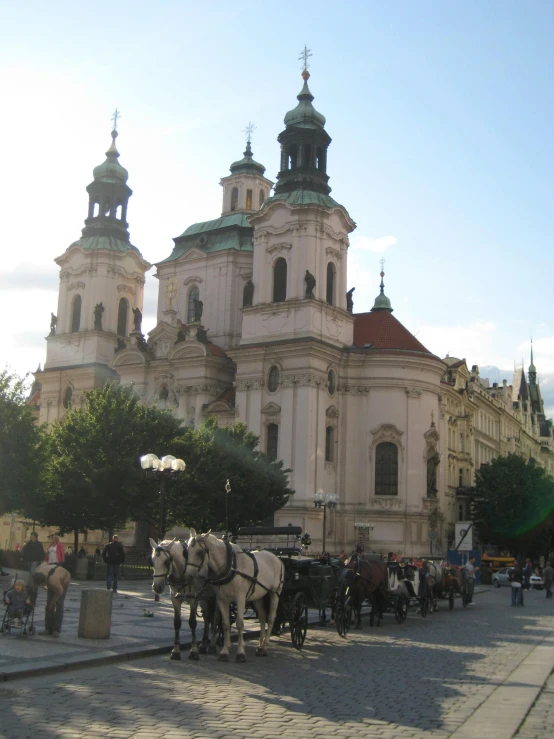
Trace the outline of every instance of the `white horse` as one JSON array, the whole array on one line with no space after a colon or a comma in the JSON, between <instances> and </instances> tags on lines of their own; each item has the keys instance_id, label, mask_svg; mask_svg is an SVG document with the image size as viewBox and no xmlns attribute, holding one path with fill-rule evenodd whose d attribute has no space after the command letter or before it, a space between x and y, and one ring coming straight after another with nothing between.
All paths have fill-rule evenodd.
<instances>
[{"instance_id":1,"label":"white horse","mask_svg":"<svg viewBox=\"0 0 554 739\"><path fill-rule=\"evenodd\" d=\"M189 626L193 637L188 659L199 660L199 653L216 654L217 625L220 621L213 590L204 588L203 594L199 597L196 588L202 582L196 578L196 573L194 569L187 571L186 545L174 539L157 543L150 538L154 571L152 590L159 595L163 593L166 581L169 584L171 599L174 610L174 627L175 633L174 644L170 659L180 661L180 631L182 623L181 614L182 605L185 600L190 607ZM196 638L197 610L200 603L204 624L202 641L199 648Z\"/></svg>"},{"instance_id":2,"label":"white horse","mask_svg":"<svg viewBox=\"0 0 554 739\"><path fill-rule=\"evenodd\" d=\"M198 534L192 529L188 544L188 568L195 568L199 577L207 577L209 582L214 588L223 623L224 635L224 645L219 657L220 661L228 661L231 644L229 605L234 601L237 606L236 624L238 632L238 645L236 662L246 662L244 646L244 623L243 616L247 602L252 602L257 612L260 624L260 639L256 654L260 656L267 656L269 640L273 627L284 579L284 566L280 559L270 552L263 550L252 552L246 552L236 545L219 539L209 532L205 534ZM269 609L266 615L265 596L269 596Z\"/></svg>"}]
</instances>

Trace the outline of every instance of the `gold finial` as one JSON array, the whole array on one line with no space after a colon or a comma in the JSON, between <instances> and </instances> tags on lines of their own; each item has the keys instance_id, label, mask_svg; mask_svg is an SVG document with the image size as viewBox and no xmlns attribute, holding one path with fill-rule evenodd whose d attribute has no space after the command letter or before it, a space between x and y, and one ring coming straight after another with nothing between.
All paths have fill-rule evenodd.
<instances>
[{"instance_id":1,"label":"gold finial","mask_svg":"<svg viewBox=\"0 0 554 739\"><path fill-rule=\"evenodd\" d=\"M308 60L312 55L312 51L308 49L306 45L298 59L303 62L302 76L305 81L310 77L308 70L309 67Z\"/></svg>"},{"instance_id":2,"label":"gold finial","mask_svg":"<svg viewBox=\"0 0 554 739\"><path fill-rule=\"evenodd\" d=\"M177 290L175 282L173 279L169 279L165 285L165 294L167 306L170 311L173 307L177 293Z\"/></svg>"},{"instance_id":3,"label":"gold finial","mask_svg":"<svg viewBox=\"0 0 554 739\"><path fill-rule=\"evenodd\" d=\"M243 131L246 135L246 143L251 144L252 139L252 135L254 131L257 127L251 122L250 121Z\"/></svg>"},{"instance_id":4,"label":"gold finial","mask_svg":"<svg viewBox=\"0 0 554 739\"><path fill-rule=\"evenodd\" d=\"M112 115L111 119L113 122L113 131L117 131L117 122L121 115L118 110L117 108L116 108L113 115Z\"/></svg>"}]
</instances>

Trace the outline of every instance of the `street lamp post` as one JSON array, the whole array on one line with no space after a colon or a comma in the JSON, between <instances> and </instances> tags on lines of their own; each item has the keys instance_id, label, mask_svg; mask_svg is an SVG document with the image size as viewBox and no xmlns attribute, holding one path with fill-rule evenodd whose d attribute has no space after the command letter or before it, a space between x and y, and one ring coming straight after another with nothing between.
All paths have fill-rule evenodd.
<instances>
[{"instance_id":1,"label":"street lamp post","mask_svg":"<svg viewBox=\"0 0 554 739\"><path fill-rule=\"evenodd\" d=\"M339 497L334 493L329 493L325 494L321 489L313 496L314 507L323 509L323 539L322 541L323 555L326 551L326 527L327 509L332 509L336 508L339 502Z\"/></svg>"},{"instance_id":2,"label":"street lamp post","mask_svg":"<svg viewBox=\"0 0 554 739\"><path fill-rule=\"evenodd\" d=\"M225 490L226 494L225 499L225 536L229 535L228 534L228 498L231 491L231 487L229 479L226 480Z\"/></svg>"},{"instance_id":3,"label":"street lamp post","mask_svg":"<svg viewBox=\"0 0 554 739\"><path fill-rule=\"evenodd\" d=\"M160 491L159 514L159 538L161 542L165 535L165 500L166 484L168 480L174 479L181 473L185 471L186 465L182 459L178 459L171 455L167 455L160 459L154 454L149 453L140 458L140 463L142 468L147 476L159 480Z\"/></svg>"}]
</instances>

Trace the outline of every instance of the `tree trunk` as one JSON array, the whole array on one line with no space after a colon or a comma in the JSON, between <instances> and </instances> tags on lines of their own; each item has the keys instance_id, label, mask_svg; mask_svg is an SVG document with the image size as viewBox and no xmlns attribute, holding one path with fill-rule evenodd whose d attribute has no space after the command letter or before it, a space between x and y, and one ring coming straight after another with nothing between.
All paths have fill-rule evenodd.
<instances>
[{"instance_id":1,"label":"tree trunk","mask_svg":"<svg viewBox=\"0 0 554 739\"><path fill-rule=\"evenodd\" d=\"M76 559L78 551L79 543L79 529L75 528L77 529L74 529L74 548L73 552Z\"/></svg>"}]
</instances>

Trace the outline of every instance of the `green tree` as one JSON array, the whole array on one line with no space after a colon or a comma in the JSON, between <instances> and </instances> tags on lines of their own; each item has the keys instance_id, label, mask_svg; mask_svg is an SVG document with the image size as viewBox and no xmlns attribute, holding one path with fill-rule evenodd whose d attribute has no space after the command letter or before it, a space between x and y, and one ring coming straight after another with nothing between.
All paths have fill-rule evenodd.
<instances>
[{"instance_id":1,"label":"green tree","mask_svg":"<svg viewBox=\"0 0 554 739\"><path fill-rule=\"evenodd\" d=\"M57 526L61 533L74 532L76 552L78 548L78 534L88 529L104 529L111 532L131 519L136 519L148 514L152 495L151 488L144 479L139 462L140 456L147 452L166 454L170 443L179 433L180 421L171 412L141 405L133 390L107 383L103 389L85 392L85 404L83 409L69 410L62 420L53 424L51 431L51 453L48 469L48 499L43 518L44 523Z\"/></svg>"},{"instance_id":2,"label":"green tree","mask_svg":"<svg viewBox=\"0 0 554 739\"><path fill-rule=\"evenodd\" d=\"M543 468L537 465L533 459L527 462L518 455L511 454L506 457L497 457L489 465L482 465L476 474L476 482L471 504L473 520L478 531L481 542L493 544L508 550L515 555L537 556L547 553L551 545L552 520L554 512L554 481Z\"/></svg>"},{"instance_id":3,"label":"green tree","mask_svg":"<svg viewBox=\"0 0 554 739\"><path fill-rule=\"evenodd\" d=\"M26 381L4 369L0 374L0 467L2 471L0 478L0 513L9 512L17 512L34 519L40 519L43 500L43 476L47 457L48 439L44 429L36 424L32 411L27 402L27 392Z\"/></svg>"},{"instance_id":4,"label":"green tree","mask_svg":"<svg viewBox=\"0 0 554 739\"><path fill-rule=\"evenodd\" d=\"M259 524L284 505L294 492L288 486L289 470L285 469L281 461L269 459L267 455L256 450L260 439L241 422L219 429L214 418L206 420L198 429L188 429L171 444L171 453L175 456L184 459L187 464L186 471L171 484L166 495L168 524L179 523L205 531L209 529L224 530L227 502L229 530L235 531L241 526ZM227 495L224 488L228 478L231 485L231 492Z\"/></svg>"}]
</instances>

